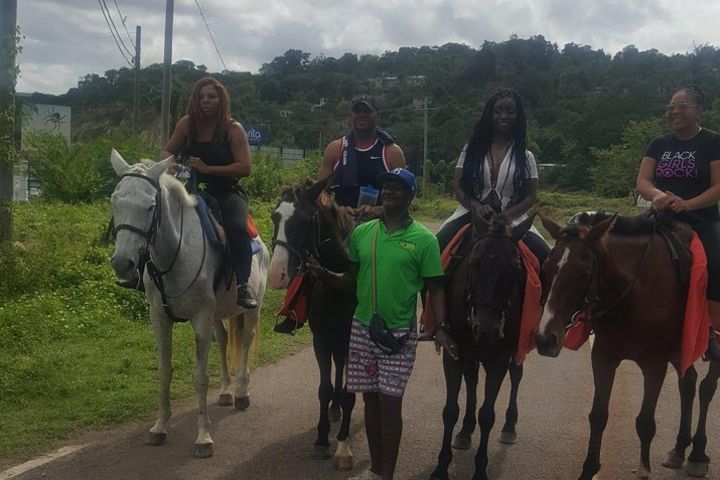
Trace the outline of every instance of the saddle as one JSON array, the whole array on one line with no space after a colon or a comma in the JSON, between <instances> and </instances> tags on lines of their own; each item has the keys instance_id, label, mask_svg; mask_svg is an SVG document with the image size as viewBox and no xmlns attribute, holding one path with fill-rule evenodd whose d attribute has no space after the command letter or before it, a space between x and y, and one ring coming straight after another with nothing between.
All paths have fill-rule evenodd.
<instances>
[{"instance_id":1,"label":"saddle","mask_svg":"<svg viewBox=\"0 0 720 480\"><path fill-rule=\"evenodd\" d=\"M204 232L213 248L223 253L223 265L221 278L225 278L227 288L230 288L233 278L233 270L230 260L230 248L225 231L223 227L223 221L220 206L215 198L202 192L195 195L197 199L196 210L198 215ZM248 213L247 224L248 232L252 240L252 253L254 255L261 251L262 247L258 239L259 233L252 217Z\"/></svg>"}]
</instances>

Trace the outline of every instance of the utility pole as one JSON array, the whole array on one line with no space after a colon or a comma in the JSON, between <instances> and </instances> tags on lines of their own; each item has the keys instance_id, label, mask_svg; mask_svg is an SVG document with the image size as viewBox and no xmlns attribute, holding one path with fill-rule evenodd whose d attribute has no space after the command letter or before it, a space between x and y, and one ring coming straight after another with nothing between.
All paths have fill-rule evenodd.
<instances>
[{"instance_id":1,"label":"utility pole","mask_svg":"<svg viewBox=\"0 0 720 480\"><path fill-rule=\"evenodd\" d=\"M135 74L134 96L133 113L133 132L137 133L138 129L139 91L140 70L141 66L140 60L141 50L141 28L138 24L136 27L135 56L134 60Z\"/></svg>"},{"instance_id":2,"label":"utility pole","mask_svg":"<svg viewBox=\"0 0 720 480\"><path fill-rule=\"evenodd\" d=\"M172 59L172 36L174 8L174 0L166 0L165 31L163 79L162 84L161 121L160 148L164 148L167 142L169 134L170 93L171 87Z\"/></svg>"},{"instance_id":3,"label":"utility pole","mask_svg":"<svg viewBox=\"0 0 720 480\"><path fill-rule=\"evenodd\" d=\"M422 184L422 191L426 192L427 185L429 174L428 162L427 157L427 146L428 124L428 98L426 95L424 98L424 123L423 146L423 161Z\"/></svg>"},{"instance_id":4,"label":"utility pole","mask_svg":"<svg viewBox=\"0 0 720 480\"><path fill-rule=\"evenodd\" d=\"M12 239L12 205L14 189L13 173L15 153L14 139L15 89L17 73L16 59L17 45L17 0L0 0L0 246L9 244Z\"/></svg>"}]
</instances>

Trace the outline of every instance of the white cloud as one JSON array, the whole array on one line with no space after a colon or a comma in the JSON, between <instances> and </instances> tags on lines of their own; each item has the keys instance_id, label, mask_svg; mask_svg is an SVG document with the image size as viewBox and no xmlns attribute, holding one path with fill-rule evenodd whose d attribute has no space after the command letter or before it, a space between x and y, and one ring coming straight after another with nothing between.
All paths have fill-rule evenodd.
<instances>
[{"instance_id":1,"label":"white cloud","mask_svg":"<svg viewBox=\"0 0 720 480\"><path fill-rule=\"evenodd\" d=\"M702 43L720 44L714 22L697 20L720 18L720 2L686 1L680 13L672 0L607 0L603 2L592 0L412 0L366 0L359 2L324 0L276 0L264 2L245 0L199 0L229 69L253 71L291 48L309 52L313 55L339 56L346 52L379 53L405 46L440 45L449 42L465 43L476 48L486 40L503 42L513 33L523 37L539 34L562 47L566 43L587 44L612 54L630 43L642 50L654 48L666 53L685 52ZM127 65L110 35L98 3L92 0L24 0L18 4L18 21L25 36L24 51L19 58L22 73L17 90L60 93L75 85L81 76ZM220 71L222 67L193 0L175 0L173 60L185 59L207 66L210 71ZM135 24L142 24L142 65L162 62L165 1L117 0L133 40ZM116 11L114 1L105 0L127 45L131 47Z\"/></svg>"}]
</instances>

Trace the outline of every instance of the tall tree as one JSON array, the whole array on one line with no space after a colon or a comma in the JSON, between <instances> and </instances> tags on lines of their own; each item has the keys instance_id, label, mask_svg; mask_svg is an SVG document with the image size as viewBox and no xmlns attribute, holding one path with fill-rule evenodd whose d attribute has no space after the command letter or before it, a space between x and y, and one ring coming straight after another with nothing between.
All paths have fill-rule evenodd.
<instances>
[{"instance_id":1,"label":"tall tree","mask_svg":"<svg viewBox=\"0 0 720 480\"><path fill-rule=\"evenodd\" d=\"M12 239L12 216L14 149L15 90L16 79L18 71L15 61L18 48L18 35L16 22L17 10L17 0L0 0L0 244L8 244Z\"/></svg>"}]
</instances>

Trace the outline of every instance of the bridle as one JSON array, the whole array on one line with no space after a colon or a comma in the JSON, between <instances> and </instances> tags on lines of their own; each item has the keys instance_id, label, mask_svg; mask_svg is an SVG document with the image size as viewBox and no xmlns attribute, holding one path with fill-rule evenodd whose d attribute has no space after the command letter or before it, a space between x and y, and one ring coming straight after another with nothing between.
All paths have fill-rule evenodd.
<instances>
[{"instance_id":1,"label":"bridle","mask_svg":"<svg viewBox=\"0 0 720 480\"><path fill-rule=\"evenodd\" d=\"M581 322L594 321L605 315L615 308L632 290L638 281L639 275L643 269L650 253L656 231L656 225L654 222L652 230L639 265L631 280L624 289L608 306L597 312L593 312L593 308L600 303L599 295L600 281L600 253L595 246L583 238L577 237L566 238L565 242L576 242L584 248L589 251L592 257L592 265L588 282L584 289L584 293L583 298L575 311L568 320L564 326L566 332ZM544 292L540 303L544 307L546 300L546 296ZM553 250L558 247L557 243Z\"/></svg>"},{"instance_id":2,"label":"bridle","mask_svg":"<svg viewBox=\"0 0 720 480\"><path fill-rule=\"evenodd\" d=\"M466 321L472 326L472 319L474 316L476 305L484 307L491 310L499 311L502 317L506 317L507 309L512 305L513 294L508 295L507 299L503 302L498 302L493 299L484 298L476 301L473 291L471 278L468 278L466 285L466 306L468 304ZM488 233L478 237L475 241L473 249L482 241L486 239L498 239L509 242L512 246L515 255L520 259L520 251L515 240L508 236L500 233ZM470 277L472 269L467 273ZM522 263L520 260L520 267L522 270ZM471 251L470 255L474 254Z\"/></svg>"},{"instance_id":3,"label":"bridle","mask_svg":"<svg viewBox=\"0 0 720 480\"><path fill-rule=\"evenodd\" d=\"M298 260L298 268L300 273L304 273L306 269L306 263L311 255L318 260L320 259L320 250L324 243L331 241L331 238L322 239L322 231L319 210L317 206L310 217L309 228L306 228L299 247L295 247L288 242L277 238L277 230L275 233L272 243L272 250L278 245L284 248L293 256Z\"/></svg>"},{"instance_id":4,"label":"bridle","mask_svg":"<svg viewBox=\"0 0 720 480\"><path fill-rule=\"evenodd\" d=\"M169 318L175 322L188 320L176 317L171 311L168 304L168 299L181 297L186 294L198 279L205 261L206 253L206 240L204 231L202 235L203 243L202 257L196 273L188 285L178 294L170 295L166 292L163 277L171 271L177 261L183 240L184 226L184 208L180 208L180 233L178 242L170 264L164 269L158 268L150 253L150 246L157 252L156 242L157 234L162 217L161 196L162 191L158 182L144 175L135 173L127 173L120 176L120 182L127 177L139 178L149 183L155 190L155 204L150 225L147 232L131 224L117 224L112 229L113 239L119 230L127 230L139 235L145 240L139 251L138 269L142 264L146 266L150 277L160 293L163 307Z\"/></svg>"}]
</instances>

